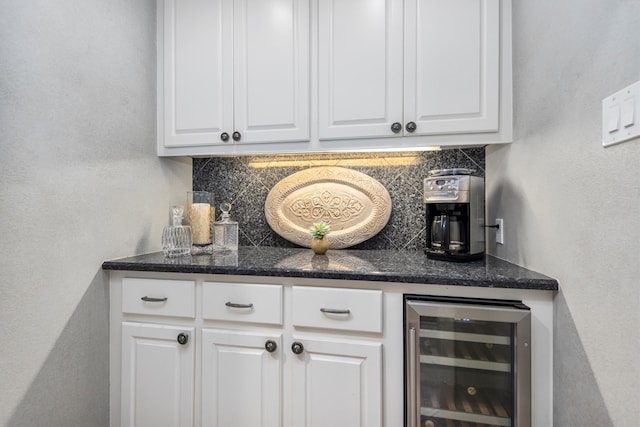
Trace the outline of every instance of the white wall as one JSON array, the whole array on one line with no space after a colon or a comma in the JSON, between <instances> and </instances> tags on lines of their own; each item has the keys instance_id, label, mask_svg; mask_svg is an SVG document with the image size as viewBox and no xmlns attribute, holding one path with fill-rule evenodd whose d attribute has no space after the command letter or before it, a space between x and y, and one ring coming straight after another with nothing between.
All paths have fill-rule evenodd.
<instances>
[{"instance_id":1,"label":"white wall","mask_svg":"<svg viewBox=\"0 0 640 427\"><path fill-rule=\"evenodd\" d=\"M640 393L640 191L640 139L604 149L601 145L601 99L640 79L640 0L514 0L514 92L515 142L509 146L487 148L486 168L489 217L503 217L506 225L506 245L489 248L498 256L557 278L560 284L560 292L555 303L554 414L556 426L637 426L640 415L637 397Z\"/></svg>"},{"instance_id":2,"label":"white wall","mask_svg":"<svg viewBox=\"0 0 640 427\"><path fill-rule=\"evenodd\" d=\"M0 425L57 426L99 426L108 424L108 290L101 264L103 260L158 250L170 203L182 200L191 184L191 161L159 159L155 155L155 0L108 0L31 1L4 0L0 14L0 338Z\"/></svg>"}]
</instances>

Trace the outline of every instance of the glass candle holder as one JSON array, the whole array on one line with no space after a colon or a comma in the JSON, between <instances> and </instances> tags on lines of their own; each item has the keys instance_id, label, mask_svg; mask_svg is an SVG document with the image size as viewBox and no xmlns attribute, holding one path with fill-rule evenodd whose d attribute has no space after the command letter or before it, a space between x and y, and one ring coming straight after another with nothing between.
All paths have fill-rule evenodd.
<instances>
[{"instance_id":1,"label":"glass candle holder","mask_svg":"<svg viewBox=\"0 0 640 427\"><path fill-rule=\"evenodd\" d=\"M191 228L193 245L199 246L212 245L212 240L211 225L215 217L215 209L213 206L213 194L206 191L192 191L187 193L187 198L186 221Z\"/></svg>"}]
</instances>

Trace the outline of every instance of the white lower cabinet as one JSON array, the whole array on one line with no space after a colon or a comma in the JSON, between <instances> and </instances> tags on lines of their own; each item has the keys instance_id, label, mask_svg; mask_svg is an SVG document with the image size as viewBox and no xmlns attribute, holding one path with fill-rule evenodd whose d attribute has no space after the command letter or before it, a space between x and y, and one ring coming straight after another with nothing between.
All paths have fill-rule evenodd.
<instances>
[{"instance_id":1,"label":"white lower cabinet","mask_svg":"<svg viewBox=\"0 0 640 427\"><path fill-rule=\"evenodd\" d=\"M202 425L207 426L223 427L242 426L282 426L282 359L280 353L282 346L282 335L278 333L248 332L243 331L204 329L202 333Z\"/></svg>"},{"instance_id":2,"label":"white lower cabinet","mask_svg":"<svg viewBox=\"0 0 640 427\"><path fill-rule=\"evenodd\" d=\"M204 329L202 335L202 425L220 427L269 427L273 426L324 427L381 426L382 368L382 345L378 343L367 343L354 340L346 342L294 337L292 344L283 346L283 335L232 330L218 330ZM293 352L293 346L300 350L300 355Z\"/></svg>"},{"instance_id":3,"label":"white lower cabinet","mask_svg":"<svg viewBox=\"0 0 640 427\"><path fill-rule=\"evenodd\" d=\"M291 363L292 375L292 426L319 427L382 426L382 339L383 299L381 290L340 288L313 286L293 286L291 290L293 332L291 350L295 354ZM366 340L360 334L372 333L372 339Z\"/></svg>"},{"instance_id":4,"label":"white lower cabinet","mask_svg":"<svg viewBox=\"0 0 640 427\"><path fill-rule=\"evenodd\" d=\"M111 352L111 426L133 426L289 427L379 427L383 426L382 373L382 291L376 290L194 280L175 280L126 277L112 283L111 302L112 347ZM118 331L122 336L116 349Z\"/></svg>"},{"instance_id":5,"label":"white lower cabinet","mask_svg":"<svg viewBox=\"0 0 640 427\"><path fill-rule=\"evenodd\" d=\"M394 427L404 425L404 294L520 300L532 309L531 388L532 427L552 426L553 390L553 292L532 290L279 277L224 276L199 274L113 271L110 280L110 426L197 427Z\"/></svg>"},{"instance_id":6,"label":"white lower cabinet","mask_svg":"<svg viewBox=\"0 0 640 427\"><path fill-rule=\"evenodd\" d=\"M193 426L193 420L195 351L192 339L194 328L129 322L123 322L122 327L122 381L121 392L122 426L152 427L173 426Z\"/></svg>"},{"instance_id":7,"label":"white lower cabinet","mask_svg":"<svg viewBox=\"0 0 640 427\"><path fill-rule=\"evenodd\" d=\"M316 427L325 427L382 426L382 344L353 341L335 341L315 339L293 339L303 347L303 352L292 360L292 394L293 426Z\"/></svg>"}]
</instances>

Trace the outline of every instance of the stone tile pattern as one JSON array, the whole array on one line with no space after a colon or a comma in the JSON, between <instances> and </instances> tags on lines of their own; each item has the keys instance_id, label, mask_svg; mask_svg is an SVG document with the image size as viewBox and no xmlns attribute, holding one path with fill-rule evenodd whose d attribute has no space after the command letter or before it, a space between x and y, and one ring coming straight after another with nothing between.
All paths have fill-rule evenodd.
<instances>
[{"instance_id":1,"label":"stone tile pattern","mask_svg":"<svg viewBox=\"0 0 640 427\"><path fill-rule=\"evenodd\" d=\"M423 201L423 181L429 170L451 168L467 168L476 170L476 175L485 176L485 156L484 147L417 152L342 153L322 153L199 158L193 158L193 189L211 191L214 195L216 206L225 201L232 203L231 218L239 222L239 242L240 246L298 247L276 234L267 223L264 211L264 203L271 188L282 179L303 169L321 166L340 166L354 169L375 178L389 191L393 206L390 220L383 230L375 236L350 249L397 249L420 250L425 248L426 230L425 208ZM219 217L219 208L215 212Z\"/></svg>"}]
</instances>

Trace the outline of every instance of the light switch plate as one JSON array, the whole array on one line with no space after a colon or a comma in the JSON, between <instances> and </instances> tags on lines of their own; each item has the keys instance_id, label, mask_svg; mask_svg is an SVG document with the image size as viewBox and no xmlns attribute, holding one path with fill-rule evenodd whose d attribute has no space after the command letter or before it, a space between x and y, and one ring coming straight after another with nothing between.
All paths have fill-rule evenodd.
<instances>
[{"instance_id":1,"label":"light switch plate","mask_svg":"<svg viewBox=\"0 0 640 427\"><path fill-rule=\"evenodd\" d=\"M602 143L605 147L635 138L640 136L640 81L639 81L602 100Z\"/></svg>"}]
</instances>

